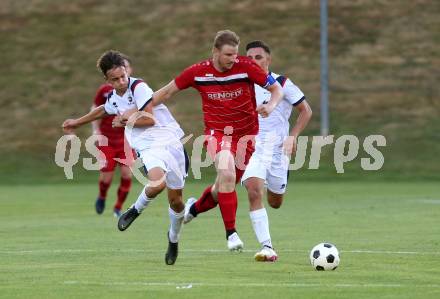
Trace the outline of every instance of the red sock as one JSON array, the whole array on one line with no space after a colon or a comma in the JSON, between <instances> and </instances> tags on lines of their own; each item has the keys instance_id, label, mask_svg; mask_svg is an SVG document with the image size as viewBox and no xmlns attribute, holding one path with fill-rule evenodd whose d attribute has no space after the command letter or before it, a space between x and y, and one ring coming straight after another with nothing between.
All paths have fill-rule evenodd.
<instances>
[{"instance_id":1,"label":"red sock","mask_svg":"<svg viewBox=\"0 0 440 299\"><path fill-rule=\"evenodd\" d=\"M117 197L118 197L116 202L114 208L117 209L121 210L124 202L125 202L131 186L131 179L127 179L121 178L120 185L117 192Z\"/></svg>"},{"instance_id":2,"label":"red sock","mask_svg":"<svg viewBox=\"0 0 440 299\"><path fill-rule=\"evenodd\" d=\"M227 193L223 193L219 192L218 195L218 200L224 224L226 230L235 230L235 225L237 206L237 197L235 189L233 192Z\"/></svg>"},{"instance_id":3,"label":"red sock","mask_svg":"<svg viewBox=\"0 0 440 299\"><path fill-rule=\"evenodd\" d=\"M212 186L208 186L204 191L201 196L195 203L195 209L197 213L202 213L207 211L217 206L217 202L215 202L213 197L211 191Z\"/></svg>"},{"instance_id":4,"label":"red sock","mask_svg":"<svg viewBox=\"0 0 440 299\"><path fill-rule=\"evenodd\" d=\"M107 192L110 186L110 183L106 183L102 181L99 181L99 198L104 199L105 201L107 193Z\"/></svg>"}]
</instances>

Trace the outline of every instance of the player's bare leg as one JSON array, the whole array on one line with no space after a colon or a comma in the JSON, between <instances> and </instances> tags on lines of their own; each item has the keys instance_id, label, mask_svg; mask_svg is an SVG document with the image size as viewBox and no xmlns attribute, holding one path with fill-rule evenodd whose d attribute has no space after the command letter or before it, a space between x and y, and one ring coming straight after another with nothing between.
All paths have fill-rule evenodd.
<instances>
[{"instance_id":1,"label":"player's bare leg","mask_svg":"<svg viewBox=\"0 0 440 299\"><path fill-rule=\"evenodd\" d=\"M269 229L269 224L267 212L263 204L263 200L264 180L256 177L249 177L244 183L245 186L248 192L248 196L250 208L250 217L253 229L257 239L261 246L261 250L256 253L254 257L256 261L275 261L278 257L272 246L272 244Z\"/></svg>"},{"instance_id":2,"label":"player's bare leg","mask_svg":"<svg viewBox=\"0 0 440 299\"><path fill-rule=\"evenodd\" d=\"M185 206L182 199L182 189L168 189L168 198L170 207L169 208L170 227L167 233L168 241L168 247L167 251L165 255L165 263L168 265L173 265L177 259L178 253L178 243L182 226L184 214L184 210Z\"/></svg>"},{"instance_id":3,"label":"player's bare leg","mask_svg":"<svg viewBox=\"0 0 440 299\"><path fill-rule=\"evenodd\" d=\"M107 171L105 172L101 171L99 177L99 194L96 200L95 205L96 213L98 214L102 214L105 208L105 202L107 194L107 192L111 184L114 172L112 171Z\"/></svg>"},{"instance_id":4,"label":"player's bare leg","mask_svg":"<svg viewBox=\"0 0 440 299\"><path fill-rule=\"evenodd\" d=\"M148 170L148 178L150 182L147 186L144 187L139 196L136 202L125 212L121 216L118 221L118 230L122 231L126 230L131 224L142 212L157 195L164 190L166 186L165 179L165 173L160 167L156 167Z\"/></svg>"},{"instance_id":5,"label":"player's bare leg","mask_svg":"<svg viewBox=\"0 0 440 299\"><path fill-rule=\"evenodd\" d=\"M269 204L272 208L277 209L281 207L283 200L283 195L285 194L280 194L274 193L269 190L267 190L267 200Z\"/></svg>"}]
</instances>

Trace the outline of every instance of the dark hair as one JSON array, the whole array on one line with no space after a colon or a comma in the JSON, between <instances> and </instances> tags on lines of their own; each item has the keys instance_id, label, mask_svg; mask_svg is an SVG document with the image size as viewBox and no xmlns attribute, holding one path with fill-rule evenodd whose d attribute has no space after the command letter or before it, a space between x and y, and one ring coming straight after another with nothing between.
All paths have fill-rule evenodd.
<instances>
[{"instance_id":1,"label":"dark hair","mask_svg":"<svg viewBox=\"0 0 440 299\"><path fill-rule=\"evenodd\" d=\"M116 67L120 67L121 66L125 67L125 60L130 61L127 56L117 51L113 50L109 50L102 54L97 61L97 66L102 72L106 77L108 71Z\"/></svg>"},{"instance_id":2,"label":"dark hair","mask_svg":"<svg viewBox=\"0 0 440 299\"><path fill-rule=\"evenodd\" d=\"M271 52L269 46L264 42L260 40L254 40L256 41L249 42L246 46L246 51L253 48L260 48L264 49L264 51L268 54L272 53Z\"/></svg>"},{"instance_id":3,"label":"dark hair","mask_svg":"<svg viewBox=\"0 0 440 299\"><path fill-rule=\"evenodd\" d=\"M214 47L220 50L224 45L237 46L238 46L240 42L240 38L239 37L235 32L228 30L224 30L217 32L217 33L214 40Z\"/></svg>"}]
</instances>

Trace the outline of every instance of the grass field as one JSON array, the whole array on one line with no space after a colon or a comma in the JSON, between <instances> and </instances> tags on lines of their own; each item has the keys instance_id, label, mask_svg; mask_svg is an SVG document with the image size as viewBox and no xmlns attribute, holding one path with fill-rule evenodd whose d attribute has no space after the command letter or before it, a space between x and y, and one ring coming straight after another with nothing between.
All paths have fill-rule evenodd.
<instances>
[{"instance_id":1,"label":"grass field","mask_svg":"<svg viewBox=\"0 0 440 299\"><path fill-rule=\"evenodd\" d=\"M253 261L253 255L258 247L250 225L244 191L239 187L238 229L245 244L245 251L239 255L227 252L221 220L217 209L199 217L185 227L181 238L179 259L174 266L166 266L164 262L168 221L166 199L162 196L123 234L116 229L116 220L111 214L111 201L104 215L97 216L93 209L96 184L73 184L0 187L0 298L173 298L313 298L440 298L440 228L438 224L440 213L440 195L436 183L365 183L359 182L307 183L290 183L285 203L280 210L269 210L273 241L280 256L276 263L258 263ZM309 265L308 254L312 247L321 241L330 241L336 244L341 254L341 265L335 272L317 272ZM197 182L187 184L186 195L201 192L204 184ZM136 184L127 201L132 202L141 187Z\"/></svg>"}]
</instances>

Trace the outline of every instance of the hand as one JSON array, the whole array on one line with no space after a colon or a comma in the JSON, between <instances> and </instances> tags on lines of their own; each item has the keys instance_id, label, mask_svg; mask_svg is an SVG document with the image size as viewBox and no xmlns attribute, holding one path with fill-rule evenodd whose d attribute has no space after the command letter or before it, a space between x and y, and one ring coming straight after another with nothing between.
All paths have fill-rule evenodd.
<instances>
[{"instance_id":1,"label":"hand","mask_svg":"<svg viewBox=\"0 0 440 299\"><path fill-rule=\"evenodd\" d=\"M288 136L286 140L283 143L283 151L285 155L290 156L293 154L295 155L296 154L297 146L296 136Z\"/></svg>"},{"instance_id":2,"label":"hand","mask_svg":"<svg viewBox=\"0 0 440 299\"><path fill-rule=\"evenodd\" d=\"M74 128L75 130L78 126L78 125L75 119L68 119L63 122L62 126L64 133L69 134L74 134Z\"/></svg>"},{"instance_id":3,"label":"hand","mask_svg":"<svg viewBox=\"0 0 440 299\"><path fill-rule=\"evenodd\" d=\"M112 122L112 127L114 128L118 128L125 127L127 122L127 119L120 115L116 115L118 116L115 116Z\"/></svg>"},{"instance_id":4,"label":"hand","mask_svg":"<svg viewBox=\"0 0 440 299\"><path fill-rule=\"evenodd\" d=\"M264 118L268 117L269 115L274 109L275 108L271 102L267 103L264 103L258 106L256 110L260 115Z\"/></svg>"}]
</instances>

